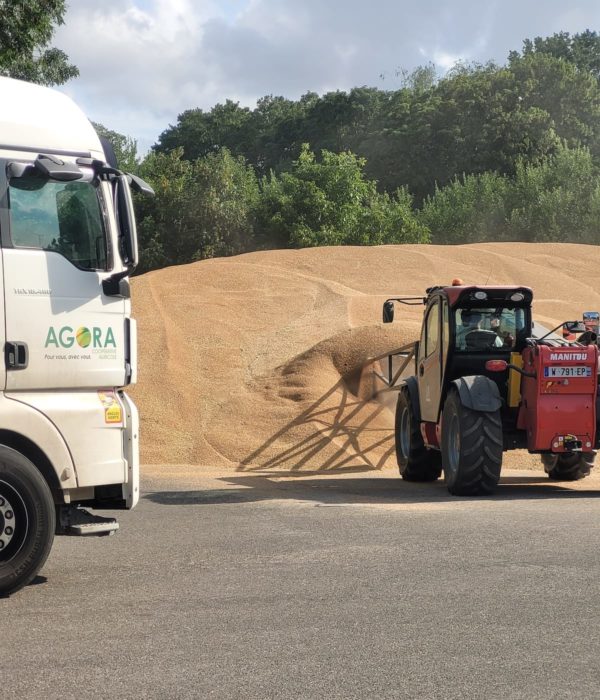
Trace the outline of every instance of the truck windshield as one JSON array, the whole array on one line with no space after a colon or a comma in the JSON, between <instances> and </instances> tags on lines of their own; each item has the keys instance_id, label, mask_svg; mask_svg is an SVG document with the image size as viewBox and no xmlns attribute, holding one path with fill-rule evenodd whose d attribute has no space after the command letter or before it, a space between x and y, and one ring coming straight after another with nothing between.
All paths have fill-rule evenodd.
<instances>
[{"instance_id":1,"label":"truck windshield","mask_svg":"<svg viewBox=\"0 0 600 700\"><path fill-rule=\"evenodd\" d=\"M461 351L472 351L489 350L494 348L510 350L515 348L518 340L525 334L525 311L521 308L469 308L469 309L455 309L455 349Z\"/></svg>"},{"instance_id":2,"label":"truck windshield","mask_svg":"<svg viewBox=\"0 0 600 700\"><path fill-rule=\"evenodd\" d=\"M15 247L34 248L60 253L77 267L86 270L106 270L108 263L107 235L98 187L90 182L60 182L44 180L34 176L11 178L9 186L11 239Z\"/></svg>"}]
</instances>

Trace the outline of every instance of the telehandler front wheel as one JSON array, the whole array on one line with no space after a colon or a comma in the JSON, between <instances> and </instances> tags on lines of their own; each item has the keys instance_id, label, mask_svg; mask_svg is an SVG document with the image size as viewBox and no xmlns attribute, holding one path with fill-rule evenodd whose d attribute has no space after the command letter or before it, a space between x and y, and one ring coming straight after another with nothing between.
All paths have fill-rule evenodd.
<instances>
[{"instance_id":1,"label":"telehandler front wheel","mask_svg":"<svg viewBox=\"0 0 600 700\"><path fill-rule=\"evenodd\" d=\"M425 446L420 430L420 421L407 389L399 391L395 416L395 444L398 467L402 478L408 481L419 482L436 481L440 476L442 471L440 453Z\"/></svg>"},{"instance_id":2,"label":"telehandler front wheel","mask_svg":"<svg viewBox=\"0 0 600 700\"><path fill-rule=\"evenodd\" d=\"M33 464L21 454L0 444L0 597L16 592L32 580L44 564L52 546L55 532L55 508L51 492L45 480Z\"/></svg>"},{"instance_id":3,"label":"telehandler front wheel","mask_svg":"<svg viewBox=\"0 0 600 700\"><path fill-rule=\"evenodd\" d=\"M503 439L500 411L486 412L469 409L462 404L457 391L453 390L447 396L442 415L442 461L447 488L451 494L462 496L485 495L493 493L499 481L502 461Z\"/></svg>"},{"instance_id":4,"label":"telehandler front wheel","mask_svg":"<svg viewBox=\"0 0 600 700\"><path fill-rule=\"evenodd\" d=\"M551 480L558 481L572 481L579 480L588 476L594 463L596 452L585 453L581 452L569 452L560 454L546 454L542 455L542 461L545 470Z\"/></svg>"}]
</instances>

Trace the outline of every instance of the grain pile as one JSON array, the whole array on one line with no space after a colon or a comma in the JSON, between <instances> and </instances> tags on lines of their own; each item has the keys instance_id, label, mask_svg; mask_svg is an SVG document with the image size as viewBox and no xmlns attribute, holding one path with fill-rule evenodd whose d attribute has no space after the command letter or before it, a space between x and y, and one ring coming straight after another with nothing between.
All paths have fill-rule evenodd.
<instances>
[{"instance_id":1,"label":"grain pile","mask_svg":"<svg viewBox=\"0 0 600 700\"><path fill-rule=\"evenodd\" d=\"M418 334L423 307L398 307L394 325L381 325L381 303L388 295L420 295L431 284L447 284L456 276L468 283L522 284L534 287L534 317L543 323L581 317L582 311L600 309L600 285L594 272L600 266L600 251L597 247L562 244L479 244L453 247L412 245L368 248L346 247L261 252L164 269L133 279L133 294L140 341L139 384L132 392L142 414L142 460L148 470L161 463L276 471L375 468L393 464L392 413L384 401L372 399L373 374L360 370L367 358L414 340Z\"/></svg>"}]
</instances>

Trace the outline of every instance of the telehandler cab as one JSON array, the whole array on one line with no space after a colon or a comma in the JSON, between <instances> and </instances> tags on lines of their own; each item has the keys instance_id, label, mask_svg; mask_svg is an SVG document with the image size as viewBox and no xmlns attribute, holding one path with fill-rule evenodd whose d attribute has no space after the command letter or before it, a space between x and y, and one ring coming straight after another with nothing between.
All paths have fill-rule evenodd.
<instances>
[{"instance_id":1,"label":"telehandler cab","mask_svg":"<svg viewBox=\"0 0 600 700\"><path fill-rule=\"evenodd\" d=\"M401 476L408 481L433 481L440 477L443 470L449 493L466 496L492 493L499 481L503 451L523 448L540 455L549 478L557 480L575 480L589 474L598 444L597 431L598 359L597 331L591 334L589 325L566 321L550 332L533 327L531 309L533 294L531 288L515 286L467 286L456 280L453 286L437 286L427 289L425 297L398 297L385 301L383 309L383 322L393 321L395 303L426 305L420 340L388 355L388 376L376 375L390 387L399 388L395 417L395 439L397 459ZM585 333L588 344L568 341L553 332L565 327L571 333ZM403 376L414 357L414 375Z\"/></svg>"}]
</instances>

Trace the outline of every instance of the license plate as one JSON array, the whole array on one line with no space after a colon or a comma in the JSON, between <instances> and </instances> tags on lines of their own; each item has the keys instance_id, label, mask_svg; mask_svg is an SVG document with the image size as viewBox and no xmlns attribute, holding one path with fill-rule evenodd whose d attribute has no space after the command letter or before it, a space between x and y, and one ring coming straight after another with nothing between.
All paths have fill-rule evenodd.
<instances>
[{"instance_id":1,"label":"license plate","mask_svg":"<svg viewBox=\"0 0 600 700\"><path fill-rule=\"evenodd\" d=\"M590 377L592 374L592 368L588 366L552 366L544 368L544 376L553 378L572 377Z\"/></svg>"}]
</instances>

